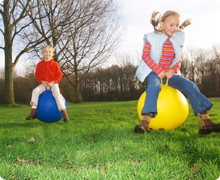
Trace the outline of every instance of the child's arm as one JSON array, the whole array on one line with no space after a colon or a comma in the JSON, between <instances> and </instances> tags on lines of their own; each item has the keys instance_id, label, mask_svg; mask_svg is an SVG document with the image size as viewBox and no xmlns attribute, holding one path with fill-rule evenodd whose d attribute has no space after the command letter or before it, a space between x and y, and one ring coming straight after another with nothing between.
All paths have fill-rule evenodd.
<instances>
[{"instance_id":1,"label":"child's arm","mask_svg":"<svg viewBox=\"0 0 220 180\"><path fill-rule=\"evenodd\" d=\"M56 61L55 75L53 79L53 81L49 82L48 86L49 84L50 88L52 85L57 83L58 85L60 80L61 80L62 76L62 72L58 63Z\"/></svg>"},{"instance_id":2,"label":"child's arm","mask_svg":"<svg viewBox=\"0 0 220 180\"><path fill-rule=\"evenodd\" d=\"M36 68L35 75L38 82L44 84L42 83L45 79L43 73L41 70L40 63L38 63Z\"/></svg>"},{"instance_id":3,"label":"child's arm","mask_svg":"<svg viewBox=\"0 0 220 180\"><path fill-rule=\"evenodd\" d=\"M155 73L161 78L165 77L165 73L162 67L158 66L154 61L154 60L151 59L150 54L151 49L151 45L148 40L147 42L146 40L143 52L142 57L146 64L150 67L153 72L157 72Z\"/></svg>"},{"instance_id":4,"label":"child's arm","mask_svg":"<svg viewBox=\"0 0 220 180\"><path fill-rule=\"evenodd\" d=\"M181 66L182 58L183 55L182 54L178 62L169 70L168 71L166 75L169 80L173 75L179 71Z\"/></svg>"},{"instance_id":5,"label":"child's arm","mask_svg":"<svg viewBox=\"0 0 220 180\"><path fill-rule=\"evenodd\" d=\"M176 73L180 70L182 60L183 54L182 54L179 60L171 69L174 69Z\"/></svg>"}]
</instances>

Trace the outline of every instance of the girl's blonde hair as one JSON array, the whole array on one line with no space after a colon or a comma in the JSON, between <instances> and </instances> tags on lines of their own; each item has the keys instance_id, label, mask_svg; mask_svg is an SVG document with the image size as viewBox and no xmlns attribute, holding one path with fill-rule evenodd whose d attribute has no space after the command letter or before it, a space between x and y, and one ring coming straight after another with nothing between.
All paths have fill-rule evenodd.
<instances>
[{"instance_id":1,"label":"girl's blonde hair","mask_svg":"<svg viewBox=\"0 0 220 180\"><path fill-rule=\"evenodd\" d=\"M51 49L52 49L53 54L54 54L56 47L54 49L51 45L47 45L43 48L42 52L46 51L44 50L48 48Z\"/></svg>"},{"instance_id":2,"label":"girl's blonde hair","mask_svg":"<svg viewBox=\"0 0 220 180\"><path fill-rule=\"evenodd\" d=\"M158 18L156 17L159 12L155 11L152 14L150 21L154 28L154 32L157 34L159 34L159 32L162 32L163 28L162 28L158 26L161 21L163 22L170 16L176 16L180 18L179 12L178 14L176 11L174 11L169 10L165 12L162 16L163 17L159 16ZM191 24L191 21L188 19L184 21L179 27L179 29L183 30L185 27Z\"/></svg>"}]
</instances>

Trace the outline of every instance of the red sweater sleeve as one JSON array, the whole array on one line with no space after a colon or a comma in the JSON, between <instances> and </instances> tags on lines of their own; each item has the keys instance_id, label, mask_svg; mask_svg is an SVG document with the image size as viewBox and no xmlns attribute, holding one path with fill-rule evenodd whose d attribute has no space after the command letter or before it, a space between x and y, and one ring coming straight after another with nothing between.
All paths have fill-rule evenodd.
<instances>
[{"instance_id":1,"label":"red sweater sleeve","mask_svg":"<svg viewBox=\"0 0 220 180\"><path fill-rule=\"evenodd\" d=\"M40 61L37 65L36 69L35 74L37 81L39 81L41 84L41 81L45 81L44 73L42 72L41 68L41 64Z\"/></svg>"},{"instance_id":2,"label":"red sweater sleeve","mask_svg":"<svg viewBox=\"0 0 220 180\"><path fill-rule=\"evenodd\" d=\"M144 46L142 57L145 62L154 73L155 71L157 75L161 73L163 71L162 67L158 66L154 61L154 60L151 59L150 54L151 49L151 45L148 40L147 42L146 40L146 42Z\"/></svg>"},{"instance_id":3,"label":"red sweater sleeve","mask_svg":"<svg viewBox=\"0 0 220 180\"><path fill-rule=\"evenodd\" d=\"M60 79L61 81L62 76L62 72L60 68L60 67L57 62L55 62L57 67L56 66L56 70L54 78L55 83L58 83L59 84Z\"/></svg>"},{"instance_id":4,"label":"red sweater sleeve","mask_svg":"<svg viewBox=\"0 0 220 180\"><path fill-rule=\"evenodd\" d=\"M174 69L176 73L180 70L182 60L183 54L182 54L179 60L172 68L173 69Z\"/></svg>"}]
</instances>

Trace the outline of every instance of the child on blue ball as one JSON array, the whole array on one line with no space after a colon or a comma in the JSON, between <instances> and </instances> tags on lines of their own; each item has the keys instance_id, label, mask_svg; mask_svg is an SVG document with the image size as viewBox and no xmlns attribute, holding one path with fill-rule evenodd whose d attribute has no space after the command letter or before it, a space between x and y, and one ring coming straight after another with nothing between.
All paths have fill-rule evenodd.
<instances>
[{"instance_id":1,"label":"child on blue ball","mask_svg":"<svg viewBox=\"0 0 220 180\"><path fill-rule=\"evenodd\" d=\"M60 81L62 77L62 73L60 68L57 62L56 62L52 59L54 51L53 47L49 45L48 45L44 47L42 54L44 58L44 59L37 64L36 72L35 73L36 77L40 84L40 85L35 88L32 92L32 95L30 104L32 107L30 115L25 119L27 120L31 120L37 118L37 114L36 112L39 96L42 93L47 89L45 88L51 88L52 93L56 101L58 108L59 111L62 111L63 117L63 121L65 122L69 121L69 118L66 109L65 103L59 89L59 81Z\"/></svg>"}]
</instances>

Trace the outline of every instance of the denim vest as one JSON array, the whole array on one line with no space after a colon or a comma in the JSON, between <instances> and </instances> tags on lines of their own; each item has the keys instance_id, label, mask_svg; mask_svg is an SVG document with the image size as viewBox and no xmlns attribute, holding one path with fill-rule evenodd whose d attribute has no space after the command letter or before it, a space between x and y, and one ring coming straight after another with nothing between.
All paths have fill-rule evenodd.
<instances>
[{"instance_id":1,"label":"denim vest","mask_svg":"<svg viewBox=\"0 0 220 180\"><path fill-rule=\"evenodd\" d=\"M153 32L152 32L148 34L145 34L143 39L144 41L144 46L147 39L151 45L150 56L153 61L157 64L159 63L162 54L162 50L164 42L167 40L168 36L165 35L161 33L160 34L156 34ZM178 31L174 36L170 37L170 40L173 45L175 54L175 58L174 58L172 63L170 67L171 68L178 62L180 58L182 53L185 36L184 32L182 31ZM150 72L152 71L142 58L136 72L136 76L138 77L141 82L143 82Z\"/></svg>"}]
</instances>

